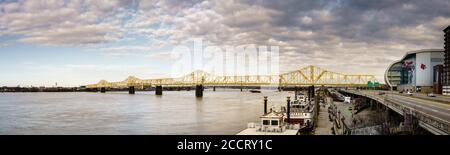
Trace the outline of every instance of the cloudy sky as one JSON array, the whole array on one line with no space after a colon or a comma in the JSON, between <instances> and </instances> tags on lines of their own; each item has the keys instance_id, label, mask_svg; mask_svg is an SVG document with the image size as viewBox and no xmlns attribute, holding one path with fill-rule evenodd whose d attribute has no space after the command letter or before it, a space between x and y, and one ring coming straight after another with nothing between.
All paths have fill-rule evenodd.
<instances>
[{"instance_id":1,"label":"cloudy sky","mask_svg":"<svg viewBox=\"0 0 450 155\"><path fill-rule=\"evenodd\" d=\"M278 1L268 0L236 0L204 1L166 0L162 1L150 0L143 1L132 0L0 0L0 85L15 86L53 86L57 81L58 85L73 86L95 83L102 79L113 81L123 80L131 74L142 78L167 77L171 59L168 54L174 46L185 43L193 38L202 38L207 45L230 46L248 44L280 46L281 71L288 71L312 64L337 72L375 74L381 83L385 68L393 61L401 58L405 52L418 49L443 48L443 29L450 24L450 0L414 0L410 1L388 0L313 0L309 1L289 0Z\"/></svg>"}]
</instances>

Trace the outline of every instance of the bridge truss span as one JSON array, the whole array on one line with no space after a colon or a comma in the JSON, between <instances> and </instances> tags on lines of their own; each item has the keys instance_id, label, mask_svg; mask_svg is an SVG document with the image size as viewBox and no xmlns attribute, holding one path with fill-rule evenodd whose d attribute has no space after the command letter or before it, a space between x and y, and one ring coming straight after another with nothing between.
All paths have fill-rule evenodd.
<instances>
[{"instance_id":1,"label":"bridge truss span","mask_svg":"<svg viewBox=\"0 0 450 155\"><path fill-rule=\"evenodd\" d=\"M141 79L131 76L123 81L115 82L110 82L103 80L95 84L87 85L87 88L103 88L101 87L115 88L138 87L163 85L166 86L192 86L196 85L213 86L279 86L283 87L288 86L309 86L313 85L328 86L345 86L349 87L366 86L369 81L373 82L377 81L374 75L358 75L344 74L330 71L310 65L306 67L293 71L278 75L258 75L236 76L219 76L198 70L184 76L176 78L143 79Z\"/></svg>"}]
</instances>

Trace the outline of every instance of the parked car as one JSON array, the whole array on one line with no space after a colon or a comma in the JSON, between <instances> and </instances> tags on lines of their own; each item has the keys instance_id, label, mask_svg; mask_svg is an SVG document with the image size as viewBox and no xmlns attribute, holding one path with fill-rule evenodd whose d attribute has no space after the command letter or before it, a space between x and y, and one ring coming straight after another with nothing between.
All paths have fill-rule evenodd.
<instances>
[{"instance_id":1,"label":"parked car","mask_svg":"<svg viewBox=\"0 0 450 155\"><path fill-rule=\"evenodd\" d=\"M351 97L344 97L344 103L351 103Z\"/></svg>"},{"instance_id":2,"label":"parked car","mask_svg":"<svg viewBox=\"0 0 450 155\"><path fill-rule=\"evenodd\" d=\"M430 97L436 97L434 93L428 93L427 96Z\"/></svg>"},{"instance_id":3,"label":"parked car","mask_svg":"<svg viewBox=\"0 0 450 155\"><path fill-rule=\"evenodd\" d=\"M413 93L409 91L404 94L411 96L413 95Z\"/></svg>"}]
</instances>

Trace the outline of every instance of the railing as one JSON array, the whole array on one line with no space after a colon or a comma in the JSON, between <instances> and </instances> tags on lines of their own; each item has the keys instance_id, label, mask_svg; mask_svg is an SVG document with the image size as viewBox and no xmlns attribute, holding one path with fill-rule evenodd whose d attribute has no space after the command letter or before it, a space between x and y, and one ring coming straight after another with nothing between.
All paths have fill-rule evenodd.
<instances>
[{"instance_id":1,"label":"railing","mask_svg":"<svg viewBox=\"0 0 450 155\"><path fill-rule=\"evenodd\" d=\"M256 132L283 132L287 130L299 130L301 126L293 124L285 125L284 125L280 127L275 127L267 126L263 127L260 123L251 122L247 124L248 129L249 128L253 128L256 129Z\"/></svg>"}]
</instances>

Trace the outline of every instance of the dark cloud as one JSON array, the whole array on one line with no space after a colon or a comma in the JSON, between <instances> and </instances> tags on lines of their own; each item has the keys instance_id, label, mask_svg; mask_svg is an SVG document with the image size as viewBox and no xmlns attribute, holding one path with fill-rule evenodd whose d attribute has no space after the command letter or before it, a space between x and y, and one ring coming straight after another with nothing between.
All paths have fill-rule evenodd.
<instances>
[{"instance_id":1,"label":"dark cloud","mask_svg":"<svg viewBox=\"0 0 450 155\"><path fill-rule=\"evenodd\" d=\"M407 1L397 0L345 0L325 1L321 0L313 1L304 1L290 0L284 1L258 0L244 0L241 2L251 5L257 5L280 12L274 18L272 22L273 26L282 27L298 27L303 30L322 31L325 29L332 29L327 31L334 33L343 39L358 41L365 41L384 42L388 40L394 40L397 38L390 38L390 33L388 30L393 27L402 27L415 26L428 23L434 18L439 16L450 17L450 1L444 0L432 0L428 1L418 0ZM299 18L306 16L311 18L313 10L328 10L334 21L327 23L317 22L310 24L303 24ZM318 19L312 19L313 21Z\"/></svg>"},{"instance_id":2,"label":"dark cloud","mask_svg":"<svg viewBox=\"0 0 450 155\"><path fill-rule=\"evenodd\" d=\"M278 11L280 14L274 18L273 23L274 25L278 26L293 27L298 26L299 22L297 17L307 14L311 11L315 9L320 9L325 7L331 3L333 3L334 2L323 0L312 0L306 1L292 0L285 0L281 2L280 1L266 0L244 0L241 2L243 2L250 5L259 5L266 8Z\"/></svg>"},{"instance_id":3,"label":"dark cloud","mask_svg":"<svg viewBox=\"0 0 450 155\"><path fill-rule=\"evenodd\" d=\"M410 1L382 0L367 0L363 1L357 0L348 0L340 2L340 5L332 9L332 13L336 18L335 23L332 24L335 29L338 29L337 34L343 38L348 39L366 41L378 41L395 40L395 38L390 38L388 30L393 27L401 27L416 26L422 24L429 24L433 18L440 16L446 17L450 17L450 1L442 0L436 0L424 1L420 0Z\"/></svg>"}]
</instances>

